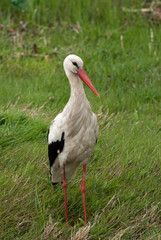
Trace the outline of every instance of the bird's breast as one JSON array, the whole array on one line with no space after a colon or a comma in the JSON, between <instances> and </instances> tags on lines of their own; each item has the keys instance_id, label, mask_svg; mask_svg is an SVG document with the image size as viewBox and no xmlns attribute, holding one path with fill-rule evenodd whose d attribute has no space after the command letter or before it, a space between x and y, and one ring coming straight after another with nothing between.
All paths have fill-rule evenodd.
<instances>
[{"instance_id":1,"label":"bird's breast","mask_svg":"<svg viewBox=\"0 0 161 240\"><path fill-rule=\"evenodd\" d=\"M90 127L90 125L92 118L92 114L93 114L89 104L88 101L84 101L74 102L76 101L70 102L69 100L69 104L66 105L68 106L64 109L63 114L66 119L66 123L67 136L71 138L75 137L80 132L82 128L85 129L88 127Z\"/></svg>"}]
</instances>

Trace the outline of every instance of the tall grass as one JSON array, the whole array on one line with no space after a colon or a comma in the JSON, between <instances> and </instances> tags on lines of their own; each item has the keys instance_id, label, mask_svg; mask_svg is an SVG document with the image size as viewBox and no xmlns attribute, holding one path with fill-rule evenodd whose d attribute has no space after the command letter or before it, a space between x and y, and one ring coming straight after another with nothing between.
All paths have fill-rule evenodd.
<instances>
[{"instance_id":1,"label":"tall grass","mask_svg":"<svg viewBox=\"0 0 161 240\"><path fill-rule=\"evenodd\" d=\"M82 236L86 233L87 239L160 239L160 212L161 186L160 169L161 119L160 115L161 103L161 73L160 68L161 52L160 41L161 35L160 22L137 13L123 12L122 7L139 9L145 6L145 1L72 1L33 1L8 0L0 2L0 49L0 151L1 173L0 178L1 212L0 210L1 239L55 239L71 239L79 230ZM47 153L47 132L51 121L63 108L69 97L71 91L62 67L63 58L72 52L83 58L85 70L101 96L100 100L96 99L93 93L84 87L93 110L98 115L99 131L99 138L93 155L87 168L86 195L88 220L91 224L84 229L82 199L79 186L82 173L81 166L78 170L76 175L68 184L68 195L69 217L73 229L66 228L65 222L63 193L61 184L57 185L54 189L50 181Z\"/></svg>"}]
</instances>

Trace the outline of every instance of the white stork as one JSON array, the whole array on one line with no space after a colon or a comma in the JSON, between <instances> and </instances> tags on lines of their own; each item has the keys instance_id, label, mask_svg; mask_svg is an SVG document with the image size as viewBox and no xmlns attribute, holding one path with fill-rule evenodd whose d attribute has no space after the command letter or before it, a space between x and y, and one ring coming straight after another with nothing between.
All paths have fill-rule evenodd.
<instances>
[{"instance_id":1,"label":"white stork","mask_svg":"<svg viewBox=\"0 0 161 240\"><path fill-rule=\"evenodd\" d=\"M86 166L92 153L94 147L97 141L98 131L97 119L96 115L92 111L90 105L86 97L84 89L81 80L99 97L99 95L91 82L83 69L83 62L81 58L75 55L68 55L65 59L63 64L66 75L68 77L71 88L71 93L70 98L68 102L62 112L58 114L51 124L48 136L48 151L50 166L50 170L51 178L53 185L59 182L63 183L65 203L65 208L66 220L68 224L67 199L67 195L66 191L67 187L67 180L74 176L77 168L79 164L83 164L83 173L81 187L82 194L83 198L84 212L85 223L87 223L86 209L85 200L85 178Z\"/></svg>"}]
</instances>

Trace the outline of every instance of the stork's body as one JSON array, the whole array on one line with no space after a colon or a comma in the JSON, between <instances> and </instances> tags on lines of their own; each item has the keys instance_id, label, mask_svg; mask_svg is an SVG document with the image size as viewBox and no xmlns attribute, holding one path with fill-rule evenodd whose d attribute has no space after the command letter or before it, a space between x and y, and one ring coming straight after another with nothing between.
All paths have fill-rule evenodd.
<instances>
[{"instance_id":1,"label":"stork's body","mask_svg":"<svg viewBox=\"0 0 161 240\"><path fill-rule=\"evenodd\" d=\"M64 109L53 121L50 127L48 138L48 144L50 167L51 179L54 184L59 182L63 182L64 189L65 193L65 200L66 198L66 180L68 180L74 175L79 164L83 164L83 174L82 183L84 182L81 189L83 190L85 195L85 173L86 165L89 160L97 140L98 132L98 128L96 115L92 111L89 103L86 97L83 86L80 77L94 93L99 96L97 92L85 73L83 69L83 62L78 56L74 55L69 55L64 61L64 69L69 80L71 88L71 95L69 100ZM68 222L67 209L67 205L66 208L66 219ZM85 209L85 196L84 198L84 211ZM87 221L85 215L85 223Z\"/></svg>"}]
</instances>

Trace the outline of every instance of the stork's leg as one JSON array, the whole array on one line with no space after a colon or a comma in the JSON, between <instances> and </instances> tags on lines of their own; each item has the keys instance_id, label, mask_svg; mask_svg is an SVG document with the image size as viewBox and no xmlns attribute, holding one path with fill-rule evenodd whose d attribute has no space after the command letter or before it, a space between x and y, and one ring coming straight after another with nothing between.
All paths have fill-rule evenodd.
<instances>
[{"instance_id":1,"label":"stork's leg","mask_svg":"<svg viewBox=\"0 0 161 240\"><path fill-rule=\"evenodd\" d=\"M86 164L84 164L83 167L83 172L82 179L81 188L83 200L84 212L84 216L85 222L87 225L87 217L86 210L85 195L86 190L85 185L85 178L86 168Z\"/></svg>"},{"instance_id":2,"label":"stork's leg","mask_svg":"<svg viewBox=\"0 0 161 240\"><path fill-rule=\"evenodd\" d=\"M65 176L65 167L63 167L63 183L64 193L65 205L65 209L66 221L68 224L68 217L67 202L67 184Z\"/></svg>"}]
</instances>

